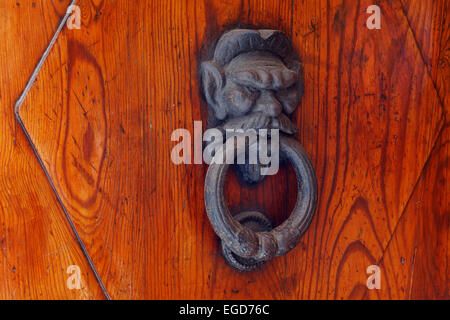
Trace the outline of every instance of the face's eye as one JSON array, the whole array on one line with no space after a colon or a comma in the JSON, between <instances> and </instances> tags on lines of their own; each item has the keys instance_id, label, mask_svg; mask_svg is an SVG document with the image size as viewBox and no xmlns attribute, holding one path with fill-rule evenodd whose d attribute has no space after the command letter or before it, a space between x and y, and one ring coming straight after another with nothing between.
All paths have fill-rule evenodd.
<instances>
[{"instance_id":1,"label":"face's eye","mask_svg":"<svg viewBox=\"0 0 450 320\"><path fill-rule=\"evenodd\" d=\"M250 109L253 105L259 94L258 90L250 87L244 86L236 86L229 92L228 96L231 108L230 112L235 116L245 114L250 111Z\"/></svg>"},{"instance_id":2,"label":"face's eye","mask_svg":"<svg viewBox=\"0 0 450 320\"><path fill-rule=\"evenodd\" d=\"M276 94L278 99L282 105L283 109L286 114L291 114L297 107L300 101L299 90L298 86L299 85L295 84L294 85L286 89L279 90Z\"/></svg>"},{"instance_id":3,"label":"face's eye","mask_svg":"<svg viewBox=\"0 0 450 320\"><path fill-rule=\"evenodd\" d=\"M259 93L260 92L256 89L251 87L245 86L242 87L242 88L246 95L250 97L256 97Z\"/></svg>"}]
</instances>

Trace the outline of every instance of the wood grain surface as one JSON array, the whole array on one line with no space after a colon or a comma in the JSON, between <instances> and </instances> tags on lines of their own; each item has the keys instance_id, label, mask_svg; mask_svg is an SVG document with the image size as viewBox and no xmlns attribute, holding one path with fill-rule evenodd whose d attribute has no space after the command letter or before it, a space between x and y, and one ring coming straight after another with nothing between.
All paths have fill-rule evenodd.
<instances>
[{"instance_id":1,"label":"wood grain surface","mask_svg":"<svg viewBox=\"0 0 450 320\"><path fill-rule=\"evenodd\" d=\"M450 252L448 248L449 240L450 209L449 200L449 141L450 136L448 115L450 110L448 86L450 82L450 28L448 12L449 6L448 1L431 1L403 0L404 11L409 23L422 56L434 83L444 107L445 117L445 124L441 131L420 178L417 183L393 235L389 245L384 254L381 262L384 266L385 274L393 285L388 296L394 298L423 299L449 299L449 277L450 273L448 264Z\"/></svg>"},{"instance_id":2,"label":"wood grain surface","mask_svg":"<svg viewBox=\"0 0 450 320\"><path fill-rule=\"evenodd\" d=\"M1 111L0 116L0 286L0 299L102 299L104 296L71 228L58 203L55 194L14 115L14 105L38 61L66 10L68 1L0 1L0 96ZM70 290L66 285L68 277L67 268L72 265L79 266L82 273L81 290Z\"/></svg>"},{"instance_id":3,"label":"wood grain surface","mask_svg":"<svg viewBox=\"0 0 450 320\"><path fill-rule=\"evenodd\" d=\"M20 117L62 203L60 208L44 174L13 117L12 106L52 32L35 40L40 31L27 26L35 34L32 52L24 50L7 62L8 51L21 45L11 43L20 35L8 33L11 28L2 26L2 33L10 42L2 45L0 64L9 70L1 73L1 100L13 89L4 112L4 139L21 139L20 150L8 141L2 154L20 153L2 177L29 172L26 179L11 178L5 189L18 188L13 202L0 190L1 204L16 205L0 217L14 228L14 214L39 216L43 231L11 231L6 244L18 251L15 241L25 232L34 244L47 241L46 252L66 241L72 244L47 261L61 270L74 255L86 278L85 296L101 298L102 294L67 222L72 222L109 295L115 299L203 298L324 299L363 299L450 298L448 271L449 216L448 195L448 38L447 1L376 1L382 12L381 30L366 29L368 0L276 1L272 0L226 1L213 0L177 1L78 0L82 15L82 29L63 31L20 110ZM319 183L319 204L313 223L295 251L268 263L259 271L241 274L226 265L220 253L220 245L206 217L202 191L207 165L174 165L169 156L175 143L169 141L173 129L186 128L193 133L193 121L206 119L206 105L200 94L198 71L199 62L210 57L214 42L224 31L235 27L274 28L288 33L304 64L305 95L293 118L301 130L297 136L313 160ZM260 209L278 224L286 218L295 203L296 185L291 168L283 168L280 173L253 187L244 186L232 172L227 181L227 202L234 213L248 209ZM29 14L53 31L66 3L54 0L33 6L31 0L2 8L11 22ZM31 288L15 297L35 297L33 279L23 276L21 282L8 284L0 293L11 298L13 289ZM367 290L367 266L380 265L382 275L381 290ZM40 283L61 281L46 296L62 297L66 294L64 274L40 279ZM0 277L15 279L7 271L8 263L3 263L5 271ZM25 68L23 63L30 55L37 58ZM27 264L19 263L25 274L32 272Z\"/></svg>"}]
</instances>

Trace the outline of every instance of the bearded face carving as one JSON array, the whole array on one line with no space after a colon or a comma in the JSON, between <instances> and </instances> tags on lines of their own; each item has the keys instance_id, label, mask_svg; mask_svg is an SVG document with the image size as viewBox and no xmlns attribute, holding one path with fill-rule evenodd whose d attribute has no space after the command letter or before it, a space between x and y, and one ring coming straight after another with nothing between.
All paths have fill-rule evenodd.
<instances>
[{"instance_id":1,"label":"bearded face carving","mask_svg":"<svg viewBox=\"0 0 450 320\"><path fill-rule=\"evenodd\" d=\"M283 32L272 30L248 30L236 29L223 34L216 46L213 60L202 63L201 70L203 89L210 111L210 124L220 129L256 129L277 129L286 134L292 134L298 130L288 117L297 107L303 93L303 84L301 74L301 64L292 47L291 43Z\"/></svg>"},{"instance_id":2,"label":"bearded face carving","mask_svg":"<svg viewBox=\"0 0 450 320\"><path fill-rule=\"evenodd\" d=\"M248 30L236 29L223 34L216 45L213 60L201 63L201 74L204 94L209 108L209 127L219 129L210 131L215 132L214 139L205 139L209 143L204 150L210 152L212 157L219 159L219 163L213 161L208 169L205 182L205 207L210 221L217 235L221 238L223 255L228 263L238 270L249 271L256 269L263 263L274 257L283 255L295 247L308 227L314 214L317 198L317 183L312 163L302 146L294 139L289 136L298 130L289 118L300 102L303 92L303 85L300 60L296 55L288 38L281 32L273 30ZM297 179L297 200L294 209L286 221L274 229L269 219L259 211L244 211L232 216L225 201L224 188L228 165L233 165L246 183L259 183L264 177L261 172L268 172L264 169L276 167L272 174L278 171L279 159L293 166ZM248 161L252 155L270 153L270 160L262 157ZM224 153L231 160L223 162ZM233 161L242 155L240 163ZM237 156L234 151L240 151Z\"/></svg>"},{"instance_id":3,"label":"bearded face carving","mask_svg":"<svg viewBox=\"0 0 450 320\"><path fill-rule=\"evenodd\" d=\"M201 63L201 72L203 89L209 108L209 126L225 131L232 130L267 129L278 129L282 133L290 135L296 132L297 128L290 120L288 116L294 112L300 102L303 92L303 83L301 73L301 64L288 38L284 33L274 30L252 30L236 29L223 34L216 45L213 60ZM261 181L264 177L260 175L260 165L246 164L237 166L244 180L249 183L255 183Z\"/></svg>"}]
</instances>

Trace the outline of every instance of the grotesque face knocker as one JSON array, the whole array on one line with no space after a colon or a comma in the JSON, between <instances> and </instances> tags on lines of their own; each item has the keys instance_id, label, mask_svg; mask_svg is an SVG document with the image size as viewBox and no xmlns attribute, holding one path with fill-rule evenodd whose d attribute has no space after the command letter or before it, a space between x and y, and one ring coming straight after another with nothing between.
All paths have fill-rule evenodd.
<instances>
[{"instance_id":1,"label":"grotesque face knocker","mask_svg":"<svg viewBox=\"0 0 450 320\"><path fill-rule=\"evenodd\" d=\"M253 129L278 129L285 134L292 134L296 132L297 128L288 117L297 107L303 93L303 84L301 74L301 64L293 49L289 40L284 33L274 30L246 30L236 29L226 33L221 37L216 46L213 60L202 63L201 70L204 93L210 109L209 124L223 130L236 129L248 130ZM259 165L246 165L237 166L245 181L250 183L259 182L264 176L260 175Z\"/></svg>"},{"instance_id":2,"label":"grotesque face knocker","mask_svg":"<svg viewBox=\"0 0 450 320\"><path fill-rule=\"evenodd\" d=\"M299 185L298 201L292 214L283 224L273 230L270 220L261 213L253 211L240 213L233 218L225 204L223 193L224 178L228 165L212 164L209 168L205 185L205 199L208 216L217 234L222 240L223 253L227 261L234 267L241 270L251 270L273 257L287 253L296 245L311 221L314 212L317 195L315 175L311 164L305 152L298 142L286 136L297 132L297 128L288 117L295 111L303 94L303 85L300 60L296 54L288 38L284 33L274 30L248 30L236 29L223 34L216 45L213 60L201 63L201 74L204 94L210 110L208 122L210 127L214 127L223 131L239 129L243 130L278 129L282 134L280 140L280 153L293 164ZM242 176L248 183L255 183L262 180L258 164L251 164L237 165Z\"/></svg>"}]
</instances>

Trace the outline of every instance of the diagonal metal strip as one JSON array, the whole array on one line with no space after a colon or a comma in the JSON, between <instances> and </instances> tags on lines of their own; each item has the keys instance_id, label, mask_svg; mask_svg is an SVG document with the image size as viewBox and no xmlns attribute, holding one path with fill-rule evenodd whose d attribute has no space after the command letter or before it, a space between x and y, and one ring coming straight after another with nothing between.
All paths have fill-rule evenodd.
<instances>
[{"instance_id":1,"label":"diagonal metal strip","mask_svg":"<svg viewBox=\"0 0 450 320\"><path fill-rule=\"evenodd\" d=\"M59 35L66 24L68 19L72 13L69 10L70 7L76 4L77 0L72 0L71 4L69 5L65 15L62 19L56 31L38 63L31 76L24 90L17 101L14 107L14 113L26 136L46 176L69 223L73 231L82 251L86 258L103 292L105 296L108 300L111 300L106 288L84 244L75 227L61 198L56 189L47 169L46 168L21 118L19 112L21 106L27 95L33 86L41 69L57 40Z\"/></svg>"}]
</instances>

